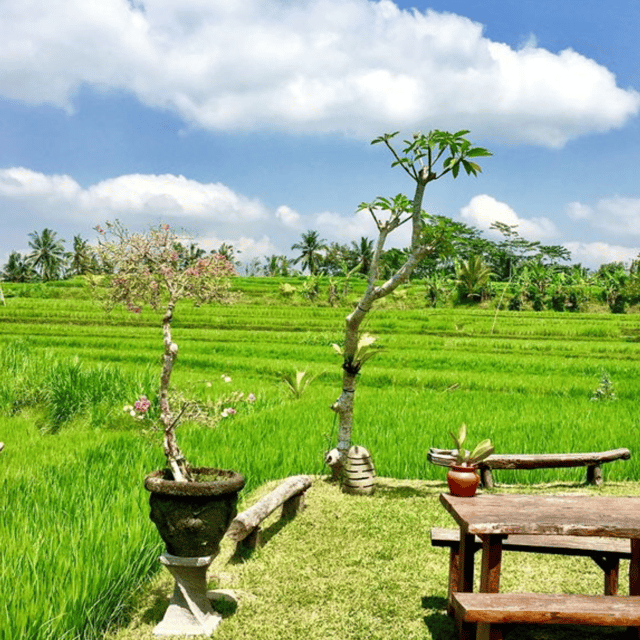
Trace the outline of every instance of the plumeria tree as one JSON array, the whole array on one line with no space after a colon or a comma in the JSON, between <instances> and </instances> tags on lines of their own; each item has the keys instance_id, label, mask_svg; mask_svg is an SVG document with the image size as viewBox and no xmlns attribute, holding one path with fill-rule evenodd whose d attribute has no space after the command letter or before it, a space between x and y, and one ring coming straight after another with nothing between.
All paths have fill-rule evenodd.
<instances>
[{"instance_id":1,"label":"plumeria tree","mask_svg":"<svg viewBox=\"0 0 640 640\"><path fill-rule=\"evenodd\" d=\"M179 250L182 240L169 225L160 225L150 228L146 233L132 233L118 221L96 228L100 236L97 250L103 262L109 266L112 273L109 277L106 300L108 306L123 305L132 312L139 313L147 306L155 310L163 309L162 323L164 348L160 381L159 397L161 422L164 434L163 445L168 465L176 481L190 480L189 467L176 441L175 430L185 408L175 413L170 406L169 393L171 374L178 355L178 345L172 340L171 325L177 303L184 299L190 299L196 304L230 301L229 278L235 274L234 266L227 257L217 254L200 257L191 264L186 266Z\"/></svg>"},{"instance_id":2,"label":"plumeria tree","mask_svg":"<svg viewBox=\"0 0 640 640\"><path fill-rule=\"evenodd\" d=\"M364 363L373 355L375 347L371 336L360 334L360 326L377 300L387 296L408 280L415 268L426 258L449 255L453 252L456 238L465 231L464 225L457 224L445 217L430 215L423 211L422 204L426 186L448 175L457 178L461 170L468 175L477 176L481 169L474 159L492 155L487 149L473 146L466 136L470 131L464 130L453 133L434 130L426 134L417 133L409 140L405 140L401 151L396 150L393 141L398 132L384 135L376 139L371 144L384 144L394 157L392 167L400 166L415 184L413 199L401 193L392 198L378 197L372 202L363 202L357 210L368 210L378 228L378 236L370 262L367 288L351 313L345 319L344 346L333 345L343 358L343 374L342 393L331 407L339 415L338 447L327 456L327 463L332 467L334 479L340 477L351 442L356 379ZM410 244L395 268L383 283L379 281L384 245L391 234L406 223L411 229Z\"/></svg>"}]
</instances>

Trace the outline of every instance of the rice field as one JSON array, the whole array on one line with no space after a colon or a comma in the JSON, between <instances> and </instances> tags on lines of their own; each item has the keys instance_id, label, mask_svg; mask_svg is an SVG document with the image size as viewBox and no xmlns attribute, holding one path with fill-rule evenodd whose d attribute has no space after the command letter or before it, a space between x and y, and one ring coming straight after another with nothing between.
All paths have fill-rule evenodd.
<instances>
[{"instance_id":1,"label":"rice field","mask_svg":"<svg viewBox=\"0 0 640 640\"><path fill-rule=\"evenodd\" d=\"M99 638L104 628L125 616L131 593L154 571L160 542L148 519L143 476L163 464L160 437L149 421L137 422L123 409L143 394L155 400L162 344L159 315L115 311L108 315L89 298L80 280L63 284L5 286L6 306L0 306L0 440L7 444L0 458L1 505L0 536L0 639ZM379 475L395 478L443 480L444 470L426 463L427 448L451 446L448 432L467 422L471 441L491 436L499 453L574 452L636 446L640 389L640 316L635 315L514 312L475 308L426 308L419 285L373 310L364 329L377 337L381 352L362 369L356 400L354 442L370 449ZM237 414L220 420L213 429L185 423L177 430L180 444L192 464L236 469L247 475L247 493L267 481L299 473L323 473L323 454L335 441L336 419L329 407L341 391L341 362L330 346L342 340L342 326L356 294L352 292L341 308L280 295L278 279L238 279L239 302L233 306L177 307L173 337L181 349L173 379L176 389L196 400L226 406L242 392L244 401L233 400ZM584 469L496 472L496 480L503 483L582 482ZM639 463L635 454L630 461L605 465L605 480L639 480ZM316 377L299 400L290 395L281 380L286 373L305 370ZM604 376L614 385L615 400L591 400Z\"/></svg>"}]
</instances>

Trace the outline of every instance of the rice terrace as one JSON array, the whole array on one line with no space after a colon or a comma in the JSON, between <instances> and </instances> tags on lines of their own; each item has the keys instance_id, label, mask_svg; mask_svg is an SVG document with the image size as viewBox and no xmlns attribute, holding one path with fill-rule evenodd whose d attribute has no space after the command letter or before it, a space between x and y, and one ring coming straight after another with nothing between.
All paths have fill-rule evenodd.
<instances>
[{"instance_id":1,"label":"rice terrace","mask_svg":"<svg viewBox=\"0 0 640 640\"><path fill-rule=\"evenodd\" d=\"M239 511L287 476L310 473L315 479L302 514L285 526L266 526L266 545L238 561L225 546L211 569L209 586L235 590L240 601L214 634L219 638L455 638L453 623L446 614L447 560L445 552L429 546L429 528L452 524L436 498L445 489L444 470L427 462L429 447L451 447L449 432L465 421L474 437L490 437L499 453L599 451L627 446L635 455L640 331L635 307L620 315L595 302L580 312L509 310L494 303L428 306L426 282L417 280L383 301L368 317L365 328L382 346L360 375L354 442L367 446L375 461L378 485L373 496L346 496L331 482L322 458L335 439L336 417L329 409L341 384L340 360L331 345L341 341L344 319L365 284L357 280L338 304L328 304L328 278L317 278L317 296L304 295L308 277L235 277L232 287L239 297L233 305L183 306L173 324L180 337L180 360L172 381L202 403L216 406L221 416L209 428L187 422L179 427L193 464L238 469L247 477ZM160 541L148 518L148 496L141 479L163 463L153 425L125 410L143 395L156 404L159 333L158 313L132 314L116 308L109 315L93 301L85 278L40 283L3 283L5 304L0 306L2 453L1 585L0 638L150 638L171 593L170 579L159 571ZM576 492L638 495L639 457L607 464L602 488L584 486L584 468L496 472L497 491ZM519 556L511 561L508 579L533 591L598 590L602 573L589 559ZM282 380L302 370L310 377L309 385L297 394ZM560 629L560 637L602 637L595 631ZM603 385L613 398L596 401ZM549 637L531 628L527 638Z\"/></svg>"}]
</instances>

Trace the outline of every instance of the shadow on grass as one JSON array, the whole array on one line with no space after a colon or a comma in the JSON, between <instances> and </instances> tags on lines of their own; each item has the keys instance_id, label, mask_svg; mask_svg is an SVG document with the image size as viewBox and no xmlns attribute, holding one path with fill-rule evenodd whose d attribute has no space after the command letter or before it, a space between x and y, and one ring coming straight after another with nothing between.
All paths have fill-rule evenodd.
<instances>
[{"instance_id":1,"label":"shadow on grass","mask_svg":"<svg viewBox=\"0 0 640 640\"><path fill-rule=\"evenodd\" d=\"M385 480L378 478L376 481L376 493L382 494L383 496L395 499L399 498L430 497L437 496L441 493L446 490L446 485L439 482L427 485L421 482L421 486L414 486L410 484L386 483Z\"/></svg>"},{"instance_id":2,"label":"shadow on grass","mask_svg":"<svg viewBox=\"0 0 640 640\"><path fill-rule=\"evenodd\" d=\"M260 530L258 548L262 548L267 545L274 536L278 533L290 522L296 517L281 517L264 529ZM230 564L239 564L250 558L256 549L250 547L246 547L239 543L229 561Z\"/></svg>"},{"instance_id":3,"label":"shadow on grass","mask_svg":"<svg viewBox=\"0 0 640 640\"><path fill-rule=\"evenodd\" d=\"M437 596L426 596L422 598L422 608L431 610L429 614L424 616L423 620L429 631L433 640L452 640L455 636L455 628L453 619L446 613L446 609L447 603L446 598Z\"/></svg>"}]
</instances>

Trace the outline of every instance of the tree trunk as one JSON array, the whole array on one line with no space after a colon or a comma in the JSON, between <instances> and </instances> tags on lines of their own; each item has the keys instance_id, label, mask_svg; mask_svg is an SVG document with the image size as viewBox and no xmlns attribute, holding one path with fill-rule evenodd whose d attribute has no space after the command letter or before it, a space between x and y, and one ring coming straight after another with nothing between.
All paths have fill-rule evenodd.
<instances>
[{"instance_id":1,"label":"tree trunk","mask_svg":"<svg viewBox=\"0 0 640 640\"><path fill-rule=\"evenodd\" d=\"M172 341L171 332L171 324L175 302L170 301L163 318L163 336L164 346L163 365L160 384L160 398L161 420L164 431L163 447L166 459L175 481L187 481L191 479L187 468L187 463L177 443L175 436L175 431L179 417L173 419L168 397L171 373L178 354L178 345Z\"/></svg>"}]
</instances>

